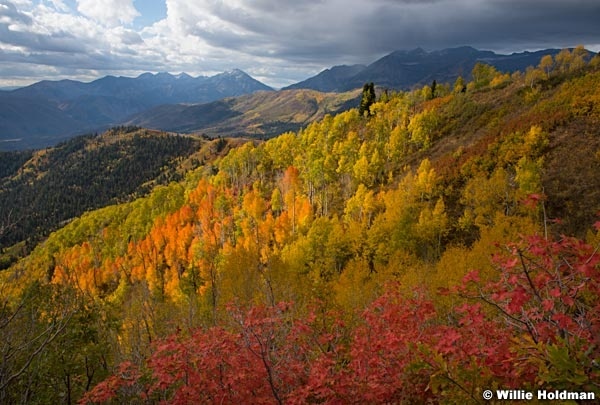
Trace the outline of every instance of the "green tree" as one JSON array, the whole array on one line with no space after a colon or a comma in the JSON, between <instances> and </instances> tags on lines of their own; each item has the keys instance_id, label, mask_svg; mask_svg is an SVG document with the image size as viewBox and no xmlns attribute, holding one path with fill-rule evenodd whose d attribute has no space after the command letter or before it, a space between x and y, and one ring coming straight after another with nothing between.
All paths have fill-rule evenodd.
<instances>
[{"instance_id":1,"label":"green tree","mask_svg":"<svg viewBox=\"0 0 600 405\"><path fill-rule=\"evenodd\" d=\"M371 114L370 109L371 105L375 102L376 98L374 86L374 83L370 82L372 83L364 84L363 89L362 96L359 108L359 113L361 117L365 115L370 116Z\"/></svg>"},{"instance_id":2,"label":"green tree","mask_svg":"<svg viewBox=\"0 0 600 405\"><path fill-rule=\"evenodd\" d=\"M112 321L100 320L104 312L96 305L85 301L83 296L77 293L73 288L34 282L25 287L14 303L10 303L3 291L0 291L0 380L0 404L23 403L39 404L46 403L60 403L71 404L107 374L106 362L110 356L106 347L107 337L100 335L111 330Z\"/></svg>"}]
</instances>

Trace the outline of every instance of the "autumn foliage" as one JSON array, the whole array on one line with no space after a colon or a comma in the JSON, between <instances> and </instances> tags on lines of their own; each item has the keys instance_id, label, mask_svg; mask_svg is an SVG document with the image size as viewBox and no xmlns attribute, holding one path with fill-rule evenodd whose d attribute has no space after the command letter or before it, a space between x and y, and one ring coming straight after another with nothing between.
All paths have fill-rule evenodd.
<instances>
[{"instance_id":1,"label":"autumn foliage","mask_svg":"<svg viewBox=\"0 0 600 405\"><path fill-rule=\"evenodd\" d=\"M525 389L540 386L550 389L599 391L600 368L596 362L600 355L600 254L591 246L573 238L551 241L534 235L509 245L494 258L499 277L492 281L481 282L476 271L467 275L462 285L453 292L467 298L447 319L440 318L432 301L419 292L408 298L399 293L398 285L392 285L362 313L363 322L352 326L345 325L332 313L318 315L314 312L295 318L293 304L283 303L270 307L262 305L244 309L232 305L228 307L229 322L227 326L194 331L191 335L176 334L156 343L154 351L142 370L130 371L126 362L118 373L93 389L81 402L101 402L133 395L143 398L178 403L422 403L446 398L454 402L478 402L484 387ZM131 393L131 386L138 386L138 392Z\"/></svg>"},{"instance_id":2,"label":"autumn foliage","mask_svg":"<svg viewBox=\"0 0 600 405\"><path fill-rule=\"evenodd\" d=\"M263 142L238 140L235 148L206 160L180 182L157 187L145 198L88 213L72 221L0 277L0 330L6 338L0 345L10 362L0 360L0 402L18 402L18 393L42 393L46 403L66 399L83 403L430 403L480 403L483 389L563 389L598 392L600 318L598 230L589 229L600 202L598 115L598 64L580 65L570 52L527 75L509 75L478 65L476 82L457 81L454 91L447 85L389 94L371 105L368 118L353 109ZM23 331L56 331L55 340L40 348L22 343ZM34 300L25 287L38 283L57 293L53 301ZM58 321L48 318L49 308L70 307ZM61 290L72 292L74 305ZM24 316L29 304L35 317Z\"/></svg>"}]
</instances>

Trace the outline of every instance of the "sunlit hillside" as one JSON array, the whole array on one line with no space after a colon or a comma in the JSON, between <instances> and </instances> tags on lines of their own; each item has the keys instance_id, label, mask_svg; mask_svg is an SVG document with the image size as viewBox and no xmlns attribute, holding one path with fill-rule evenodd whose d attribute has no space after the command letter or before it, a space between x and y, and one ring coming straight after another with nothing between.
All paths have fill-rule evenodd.
<instances>
[{"instance_id":1,"label":"sunlit hillside","mask_svg":"<svg viewBox=\"0 0 600 405\"><path fill-rule=\"evenodd\" d=\"M28 402L109 403L480 403L484 389L556 390L600 395L600 255L597 248L600 241L600 56L587 61L581 47L541 60L539 66L510 76L482 63L474 66L472 82L434 83L412 92L384 92L374 102L365 91L361 108L326 117L297 132L287 132L267 141L212 141L221 152L189 163L181 179L155 187L147 196L83 214L49 236L28 255L0 274L0 403Z\"/></svg>"}]
</instances>

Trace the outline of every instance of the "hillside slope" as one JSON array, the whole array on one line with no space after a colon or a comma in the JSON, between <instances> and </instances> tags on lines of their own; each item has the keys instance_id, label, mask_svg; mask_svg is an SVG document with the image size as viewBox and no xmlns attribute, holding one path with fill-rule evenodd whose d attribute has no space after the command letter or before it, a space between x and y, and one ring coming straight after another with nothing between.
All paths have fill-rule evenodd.
<instances>
[{"instance_id":1,"label":"hillside slope","mask_svg":"<svg viewBox=\"0 0 600 405\"><path fill-rule=\"evenodd\" d=\"M125 124L176 132L200 133L213 137L227 137L231 136L242 137L268 138L287 131L295 131L321 118L326 114L332 114L358 106L359 91L338 94L317 92L310 90L287 90L274 92L259 92L252 94L205 104L193 105L165 105L154 108L136 115L128 119Z\"/></svg>"},{"instance_id":2,"label":"hillside slope","mask_svg":"<svg viewBox=\"0 0 600 405\"><path fill-rule=\"evenodd\" d=\"M524 74L507 75L485 66L463 87L439 86L434 95L430 87L385 95L370 107L370 115L360 116L356 109L322 118L296 133L289 132L266 141L218 141L227 152L187 172L183 180L155 188L147 197L85 213L51 235L28 256L0 274L5 336L0 349L17 351L3 366L18 373L0 392L6 399L30 390L46 403L67 395L93 403L147 401L239 402L250 397L264 403L356 402L367 403L437 402L466 403L480 400L484 388L510 386L516 382L525 390L584 392L600 396L597 384L600 373L591 361L600 357L600 225L597 221L600 157L600 57L586 63L568 50L546 70L541 66ZM23 340L32 334L48 338L46 346Z\"/></svg>"},{"instance_id":3,"label":"hillside slope","mask_svg":"<svg viewBox=\"0 0 600 405\"><path fill-rule=\"evenodd\" d=\"M134 199L147 193L154 185L168 182L179 178L176 162L183 160L198 150L202 142L196 139L171 136L163 133L132 128L112 129L99 136L86 136L74 138L55 147L33 152L0 152L0 204L3 208L0 214L0 224L11 225L0 236L0 249L22 241L32 244L53 230L86 211L117 202Z\"/></svg>"}]
</instances>

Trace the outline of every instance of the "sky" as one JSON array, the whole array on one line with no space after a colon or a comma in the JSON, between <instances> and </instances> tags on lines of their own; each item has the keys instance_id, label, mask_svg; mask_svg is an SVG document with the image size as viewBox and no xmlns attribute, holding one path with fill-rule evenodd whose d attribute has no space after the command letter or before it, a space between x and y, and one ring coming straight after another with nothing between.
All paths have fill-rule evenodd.
<instances>
[{"instance_id":1,"label":"sky","mask_svg":"<svg viewBox=\"0 0 600 405\"><path fill-rule=\"evenodd\" d=\"M593 51L600 51L600 0L268 0L0 0L0 87L26 85L41 80L71 79L89 81L108 75L133 77L145 72L187 73L193 76L210 75L239 68L266 84L278 88L303 80L333 65L360 63L368 64L395 50L408 50L420 47L428 51L467 45L480 49L506 53L553 48L573 47L580 44Z\"/></svg>"}]
</instances>

